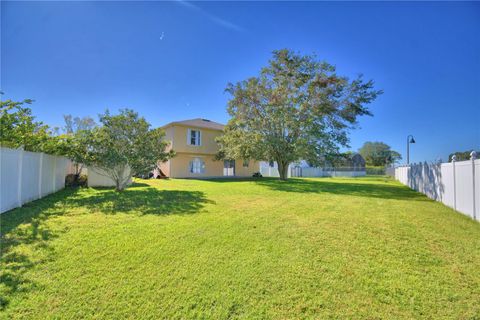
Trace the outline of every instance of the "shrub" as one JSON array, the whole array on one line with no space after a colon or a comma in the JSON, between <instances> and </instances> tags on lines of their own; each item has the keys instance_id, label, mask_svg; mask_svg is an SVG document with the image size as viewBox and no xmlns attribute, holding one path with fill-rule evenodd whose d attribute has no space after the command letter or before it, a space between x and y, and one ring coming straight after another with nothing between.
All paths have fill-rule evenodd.
<instances>
[{"instance_id":1,"label":"shrub","mask_svg":"<svg viewBox=\"0 0 480 320\"><path fill-rule=\"evenodd\" d=\"M68 174L65 178L65 186L68 187L87 187L88 185L88 177L85 175Z\"/></svg>"}]
</instances>

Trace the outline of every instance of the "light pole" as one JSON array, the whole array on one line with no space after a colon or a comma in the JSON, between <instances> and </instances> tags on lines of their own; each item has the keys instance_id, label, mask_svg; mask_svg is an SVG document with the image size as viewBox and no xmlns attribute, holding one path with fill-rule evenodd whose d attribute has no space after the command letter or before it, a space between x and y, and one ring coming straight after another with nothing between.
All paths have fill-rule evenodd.
<instances>
[{"instance_id":1,"label":"light pole","mask_svg":"<svg viewBox=\"0 0 480 320\"><path fill-rule=\"evenodd\" d=\"M414 137L412 135L408 135L407 138L407 165L408 165L410 160L409 157L410 156L409 147L410 143L415 143Z\"/></svg>"}]
</instances>

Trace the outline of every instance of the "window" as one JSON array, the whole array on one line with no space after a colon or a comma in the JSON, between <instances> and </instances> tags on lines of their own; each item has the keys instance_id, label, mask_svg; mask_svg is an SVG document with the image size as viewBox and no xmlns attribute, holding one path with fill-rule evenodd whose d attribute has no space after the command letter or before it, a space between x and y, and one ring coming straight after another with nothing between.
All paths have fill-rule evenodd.
<instances>
[{"instance_id":1,"label":"window","mask_svg":"<svg viewBox=\"0 0 480 320\"><path fill-rule=\"evenodd\" d=\"M249 160L243 160L243 167L248 167L249 165Z\"/></svg>"},{"instance_id":2,"label":"window","mask_svg":"<svg viewBox=\"0 0 480 320\"><path fill-rule=\"evenodd\" d=\"M196 130L188 129L187 142L188 145L199 146L201 145L201 132L198 130Z\"/></svg>"},{"instance_id":3,"label":"window","mask_svg":"<svg viewBox=\"0 0 480 320\"><path fill-rule=\"evenodd\" d=\"M200 158L195 158L189 162L189 169L190 173L201 174L203 174L205 171L205 162Z\"/></svg>"}]
</instances>

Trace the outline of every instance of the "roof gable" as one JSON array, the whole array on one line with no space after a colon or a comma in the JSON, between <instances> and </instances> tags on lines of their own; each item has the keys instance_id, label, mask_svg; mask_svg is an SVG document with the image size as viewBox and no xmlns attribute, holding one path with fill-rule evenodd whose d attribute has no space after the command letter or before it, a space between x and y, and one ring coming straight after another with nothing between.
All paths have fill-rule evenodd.
<instances>
[{"instance_id":1,"label":"roof gable","mask_svg":"<svg viewBox=\"0 0 480 320\"><path fill-rule=\"evenodd\" d=\"M224 127L224 125L207 119L197 118L194 119L171 122L161 128L164 128L176 125L187 126L216 130L223 131Z\"/></svg>"}]
</instances>

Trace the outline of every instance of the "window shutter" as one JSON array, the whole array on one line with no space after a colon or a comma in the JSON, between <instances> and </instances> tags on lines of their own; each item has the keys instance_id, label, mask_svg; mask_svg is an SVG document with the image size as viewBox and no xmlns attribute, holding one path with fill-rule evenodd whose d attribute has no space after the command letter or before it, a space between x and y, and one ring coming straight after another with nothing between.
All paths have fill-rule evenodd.
<instances>
[{"instance_id":1,"label":"window shutter","mask_svg":"<svg viewBox=\"0 0 480 320\"><path fill-rule=\"evenodd\" d=\"M197 131L197 141L196 141L198 146L201 146L201 131Z\"/></svg>"},{"instance_id":2,"label":"window shutter","mask_svg":"<svg viewBox=\"0 0 480 320\"><path fill-rule=\"evenodd\" d=\"M192 144L190 143L191 139L190 141L191 137L191 129L188 129L187 132L187 145L188 145Z\"/></svg>"}]
</instances>

